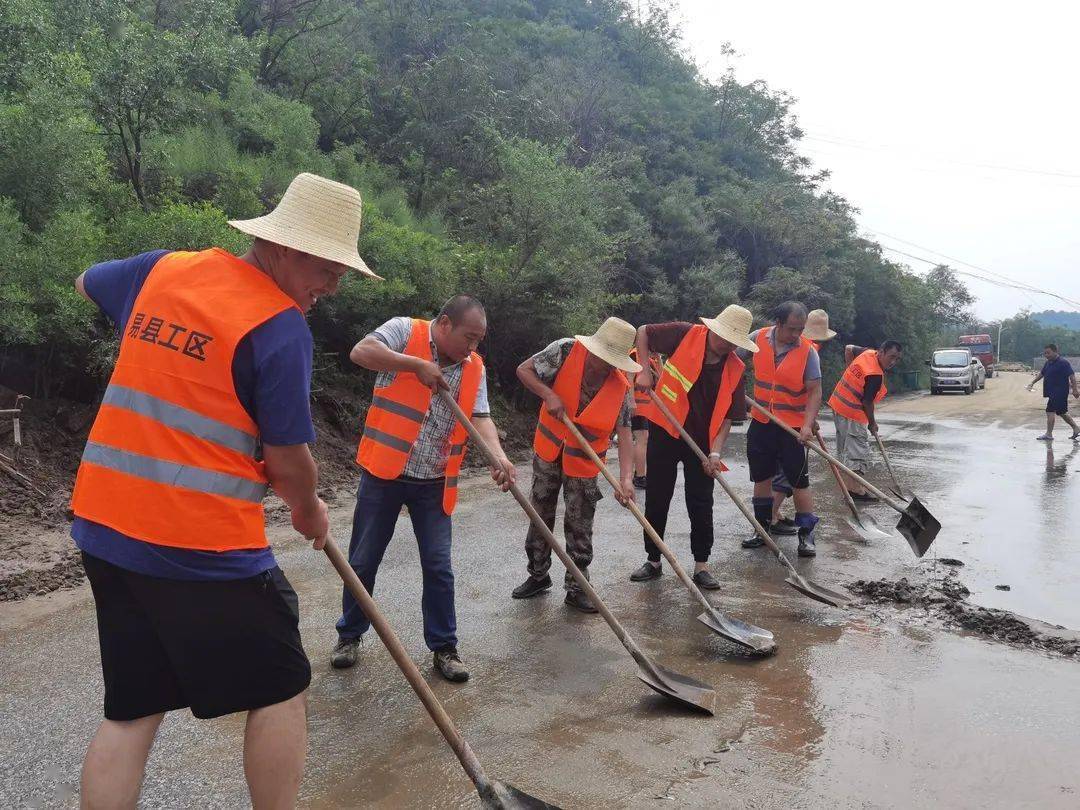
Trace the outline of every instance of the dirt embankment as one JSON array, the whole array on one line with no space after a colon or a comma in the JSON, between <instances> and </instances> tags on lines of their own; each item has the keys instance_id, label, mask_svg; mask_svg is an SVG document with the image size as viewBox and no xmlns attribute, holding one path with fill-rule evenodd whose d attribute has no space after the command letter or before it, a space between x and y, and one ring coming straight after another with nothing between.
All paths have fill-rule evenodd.
<instances>
[{"instance_id":1,"label":"dirt embankment","mask_svg":"<svg viewBox=\"0 0 1080 810\"><path fill-rule=\"evenodd\" d=\"M913 574L912 581L905 577L895 581L884 579L874 581L858 580L848 584L848 589L866 604L900 606L914 610L916 615L984 637L1019 646L1038 649L1067 656L1077 656L1080 652L1080 633L1001 610L976 606L968 601L969 589L961 583L955 569L942 575L933 570L921 569Z\"/></svg>"}]
</instances>

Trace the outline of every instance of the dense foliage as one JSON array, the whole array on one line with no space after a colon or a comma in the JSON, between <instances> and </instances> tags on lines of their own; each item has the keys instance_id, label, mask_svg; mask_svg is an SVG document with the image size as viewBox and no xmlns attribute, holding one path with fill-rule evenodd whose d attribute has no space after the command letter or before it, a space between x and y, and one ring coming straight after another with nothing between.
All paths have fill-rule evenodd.
<instances>
[{"instance_id":1,"label":"dense foliage","mask_svg":"<svg viewBox=\"0 0 1080 810\"><path fill-rule=\"evenodd\" d=\"M360 251L387 282L375 284L353 277L311 317L325 376L336 372L352 342L389 315L429 313L454 290L472 291L488 303L491 331L486 351L497 380L506 385L519 358L555 337L594 328L601 316L615 313L635 322L710 314L739 299L759 315L789 296L828 310L842 338L869 344L891 336L908 344L911 368L927 355L943 322L964 317L970 297L946 267L922 278L883 258L877 245L858 236L849 203L828 192L797 151L800 133L789 96L758 82L706 81L686 57L664 7L610 0L6 0L0 7L0 371L11 386L91 399L110 357L105 325L71 288L72 278L95 261L157 248L245 247L225 220L265 212L299 170L314 171L360 187L366 203ZM826 350L826 369L836 375L841 347Z\"/></svg>"}]
</instances>

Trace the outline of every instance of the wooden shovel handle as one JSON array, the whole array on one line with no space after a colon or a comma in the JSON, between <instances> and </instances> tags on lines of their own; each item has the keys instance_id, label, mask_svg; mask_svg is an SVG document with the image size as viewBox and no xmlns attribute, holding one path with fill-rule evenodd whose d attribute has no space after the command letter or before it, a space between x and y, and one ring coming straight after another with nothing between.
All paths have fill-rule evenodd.
<instances>
[{"instance_id":1,"label":"wooden shovel handle","mask_svg":"<svg viewBox=\"0 0 1080 810\"><path fill-rule=\"evenodd\" d=\"M836 481L854 518L857 520L861 519L857 508L838 467L829 460L829 466L833 473ZM815 433L816 437L821 449L827 452L827 448L820 433Z\"/></svg>"},{"instance_id":2,"label":"wooden shovel handle","mask_svg":"<svg viewBox=\"0 0 1080 810\"><path fill-rule=\"evenodd\" d=\"M806 446L857 481L892 508L903 515L906 507L884 493L855 472L839 461L826 450L812 444L807 444ZM747 404L797 439L800 434L750 397L745 396Z\"/></svg>"},{"instance_id":3,"label":"wooden shovel handle","mask_svg":"<svg viewBox=\"0 0 1080 810\"><path fill-rule=\"evenodd\" d=\"M875 434L874 438L884 461L888 472L898 494L902 493L902 488L894 471L883 441L879 435Z\"/></svg>"},{"instance_id":4,"label":"wooden shovel handle","mask_svg":"<svg viewBox=\"0 0 1080 810\"><path fill-rule=\"evenodd\" d=\"M332 539L328 538L324 546L324 552L350 592L354 597L399 668L458 758L462 766L482 796L493 794L493 788L475 754L462 736L410 657L374 600Z\"/></svg>"},{"instance_id":5,"label":"wooden shovel handle","mask_svg":"<svg viewBox=\"0 0 1080 810\"><path fill-rule=\"evenodd\" d=\"M629 500L626 505L653 542L668 561L679 578L707 609L712 610L713 606L704 596L696 585L681 566L675 556L633 500ZM571 420L564 414L562 421L583 451L587 454L613 488L621 489L621 485L588 443Z\"/></svg>"}]
</instances>

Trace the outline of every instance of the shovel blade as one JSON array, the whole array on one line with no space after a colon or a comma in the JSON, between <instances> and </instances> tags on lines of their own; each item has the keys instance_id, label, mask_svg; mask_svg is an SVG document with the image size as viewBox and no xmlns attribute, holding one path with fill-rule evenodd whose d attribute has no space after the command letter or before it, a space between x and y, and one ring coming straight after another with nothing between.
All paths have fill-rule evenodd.
<instances>
[{"instance_id":1,"label":"shovel blade","mask_svg":"<svg viewBox=\"0 0 1080 810\"><path fill-rule=\"evenodd\" d=\"M845 608L853 601L853 597L845 592L827 587L808 580L797 574L789 573L785 580L786 583L806 596L820 602L839 608Z\"/></svg>"},{"instance_id":2,"label":"shovel blade","mask_svg":"<svg viewBox=\"0 0 1080 810\"><path fill-rule=\"evenodd\" d=\"M638 678L659 693L666 696L687 707L710 715L714 715L715 693L712 687L695 679L682 675L650 662L656 677L645 668L639 665Z\"/></svg>"},{"instance_id":3,"label":"shovel blade","mask_svg":"<svg viewBox=\"0 0 1080 810\"><path fill-rule=\"evenodd\" d=\"M495 810L561 810L557 806L536 798L505 782L493 782L491 794L481 796L485 807Z\"/></svg>"},{"instance_id":4,"label":"shovel blade","mask_svg":"<svg viewBox=\"0 0 1080 810\"><path fill-rule=\"evenodd\" d=\"M929 548L941 529L941 524L921 503L917 497L913 497L901 516L896 528L907 540L914 553L921 558Z\"/></svg>"},{"instance_id":5,"label":"shovel blade","mask_svg":"<svg viewBox=\"0 0 1080 810\"><path fill-rule=\"evenodd\" d=\"M698 616L697 620L708 627L721 636L761 654L768 654L776 651L776 644L772 633L742 621L728 617L713 608L704 612Z\"/></svg>"},{"instance_id":6,"label":"shovel blade","mask_svg":"<svg viewBox=\"0 0 1080 810\"><path fill-rule=\"evenodd\" d=\"M859 519L851 518L846 518L847 524L863 539L867 541L886 539L890 537L889 533L881 529L871 517L863 515Z\"/></svg>"}]
</instances>

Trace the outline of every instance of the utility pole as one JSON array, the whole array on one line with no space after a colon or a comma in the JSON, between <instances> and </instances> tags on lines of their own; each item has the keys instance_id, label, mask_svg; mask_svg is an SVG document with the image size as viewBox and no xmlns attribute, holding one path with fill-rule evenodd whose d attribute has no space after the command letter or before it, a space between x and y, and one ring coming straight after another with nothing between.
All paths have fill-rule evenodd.
<instances>
[{"instance_id":1,"label":"utility pole","mask_svg":"<svg viewBox=\"0 0 1080 810\"><path fill-rule=\"evenodd\" d=\"M997 340L997 359L999 363L1003 361L1001 337L1003 329L1003 323L999 321L999 326Z\"/></svg>"}]
</instances>

